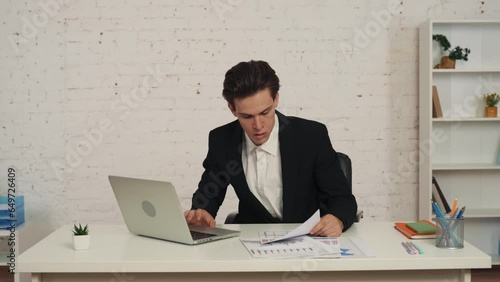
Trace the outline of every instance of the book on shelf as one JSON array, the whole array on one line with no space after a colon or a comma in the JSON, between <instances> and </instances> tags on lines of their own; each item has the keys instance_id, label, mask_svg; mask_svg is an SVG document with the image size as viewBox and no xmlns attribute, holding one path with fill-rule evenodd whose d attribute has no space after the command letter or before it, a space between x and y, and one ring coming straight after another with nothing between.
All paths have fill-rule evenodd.
<instances>
[{"instance_id":1,"label":"book on shelf","mask_svg":"<svg viewBox=\"0 0 500 282\"><path fill-rule=\"evenodd\" d=\"M434 200L439 206L444 213L448 213L452 211L435 177L433 175L432 180L432 195Z\"/></svg>"},{"instance_id":2,"label":"book on shelf","mask_svg":"<svg viewBox=\"0 0 500 282\"><path fill-rule=\"evenodd\" d=\"M437 88L436 86L432 86L432 117L434 118L438 118L443 117L443 114L441 106Z\"/></svg>"},{"instance_id":3,"label":"book on shelf","mask_svg":"<svg viewBox=\"0 0 500 282\"><path fill-rule=\"evenodd\" d=\"M436 184L432 183L432 201L436 203L440 208L443 212L445 209L445 208L440 196L437 190Z\"/></svg>"},{"instance_id":4,"label":"book on shelf","mask_svg":"<svg viewBox=\"0 0 500 282\"><path fill-rule=\"evenodd\" d=\"M395 222L394 228L397 230L409 239L431 239L436 237L435 228L436 227L435 223L427 220L420 220L416 222ZM419 232L416 231L419 230Z\"/></svg>"}]
</instances>

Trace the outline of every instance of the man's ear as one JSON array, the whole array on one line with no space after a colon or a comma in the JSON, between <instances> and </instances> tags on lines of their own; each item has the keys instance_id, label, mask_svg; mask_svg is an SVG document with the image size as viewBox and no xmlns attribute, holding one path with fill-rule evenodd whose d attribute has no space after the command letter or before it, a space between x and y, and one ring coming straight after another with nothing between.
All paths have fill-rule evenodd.
<instances>
[{"instance_id":1,"label":"man's ear","mask_svg":"<svg viewBox=\"0 0 500 282\"><path fill-rule=\"evenodd\" d=\"M228 102L228 107L234 116L237 117L236 111L233 106L229 103Z\"/></svg>"},{"instance_id":2,"label":"man's ear","mask_svg":"<svg viewBox=\"0 0 500 282\"><path fill-rule=\"evenodd\" d=\"M279 99L279 92L277 92L275 97L274 101L275 109L278 105Z\"/></svg>"}]
</instances>

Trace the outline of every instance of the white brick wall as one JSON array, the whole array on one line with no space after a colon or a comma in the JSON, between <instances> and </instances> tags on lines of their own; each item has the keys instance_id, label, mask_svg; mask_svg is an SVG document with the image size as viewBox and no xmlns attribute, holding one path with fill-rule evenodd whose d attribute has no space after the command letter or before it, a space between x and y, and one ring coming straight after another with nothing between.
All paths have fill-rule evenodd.
<instances>
[{"instance_id":1,"label":"white brick wall","mask_svg":"<svg viewBox=\"0 0 500 282\"><path fill-rule=\"evenodd\" d=\"M136 0L118 1L50 0L28 1L3 0L0 15L1 55L0 92L0 185L5 188L7 167L14 166L18 169L19 191L26 195L29 222L45 225L37 236L41 237L58 226L76 221L96 222L123 222L106 176L114 174L173 181L178 189L184 208L188 208L202 170L201 163L206 156L208 130L233 119L220 93L225 71L238 62L256 58L268 61L279 74L282 85L279 109L284 113L318 120L327 124L335 148L350 155L354 169L354 192L367 220L411 220L417 217L417 165L402 166L418 148L417 64L418 52L418 25L429 18L461 18L494 19L500 17L500 3L493 1L364 1L214 0L208 1ZM230 191L217 219L220 223L227 213L236 209L237 203L234 193ZM371 28L374 34L362 49L353 43L358 32ZM112 129L92 142L84 133L98 130L100 121ZM397 11L380 24L376 19L388 11ZM403 176L396 184L389 180L401 172ZM158 69L160 74L154 82L154 71Z\"/></svg>"}]
</instances>

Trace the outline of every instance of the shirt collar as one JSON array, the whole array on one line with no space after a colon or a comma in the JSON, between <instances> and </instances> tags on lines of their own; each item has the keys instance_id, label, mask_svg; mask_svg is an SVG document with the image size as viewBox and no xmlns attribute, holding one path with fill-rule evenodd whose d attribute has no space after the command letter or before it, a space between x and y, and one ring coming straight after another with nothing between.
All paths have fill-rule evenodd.
<instances>
[{"instance_id":1,"label":"shirt collar","mask_svg":"<svg viewBox=\"0 0 500 282\"><path fill-rule=\"evenodd\" d=\"M275 113L274 118L274 123L275 123L270 135L269 139L263 144L259 146L255 145L245 131L245 133L246 155L250 154L252 151L258 147L264 151L274 156L277 156L278 151L279 147L279 120L276 113Z\"/></svg>"}]
</instances>

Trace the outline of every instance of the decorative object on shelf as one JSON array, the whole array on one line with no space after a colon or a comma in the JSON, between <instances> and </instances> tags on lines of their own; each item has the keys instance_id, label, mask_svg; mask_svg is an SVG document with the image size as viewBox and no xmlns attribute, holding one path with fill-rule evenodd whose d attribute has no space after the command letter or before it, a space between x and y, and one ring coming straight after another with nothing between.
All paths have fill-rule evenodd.
<instances>
[{"instance_id":1,"label":"decorative object on shelf","mask_svg":"<svg viewBox=\"0 0 500 282\"><path fill-rule=\"evenodd\" d=\"M450 213L451 209L436 179L433 175L432 180L432 197L437 204L444 213Z\"/></svg>"},{"instance_id":2,"label":"decorative object on shelf","mask_svg":"<svg viewBox=\"0 0 500 282\"><path fill-rule=\"evenodd\" d=\"M90 243L90 239L89 230L90 232L88 225L85 225L83 228L80 223L78 226L74 224L72 232L73 232L73 246L75 250L85 250L89 249Z\"/></svg>"},{"instance_id":3,"label":"decorative object on shelf","mask_svg":"<svg viewBox=\"0 0 500 282\"><path fill-rule=\"evenodd\" d=\"M489 94L484 94L483 97L485 101L487 106L485 109L485 117L497 117L498 113L498 110L496 106L499 103L500 99L500 95L499 95L496 93L487 93Z\"/></svg>"},{"instance_id":4,"label":"decorative object on shelf","mask_svg":"<svg viewBox=\"0 0 500 282\"><path fill-rule=\"evenodd\" d=\"M441 62L433 67L436 69L455 69L456 60L461 60L468 61L468 56L470 53L470 49L466 48L462 48L458 46L450 50L451 45L446 36L441 34L433 34L432 39L440 44L444 51L448 51L448 56L442 56Z\"/></svg>"},{"instance_id":5,"label":"decorative object on shelf","mask_svg":"<svg viewBox=\"0 0 500 282\"><path fill-rule=\"evenodd\" d=\"M441 106L439 98L438 91L436 86L433 86L432 89L433 96L432 97L432 117L435 118L443 117L442 109Z\"/></svg>"}]
</instances>

